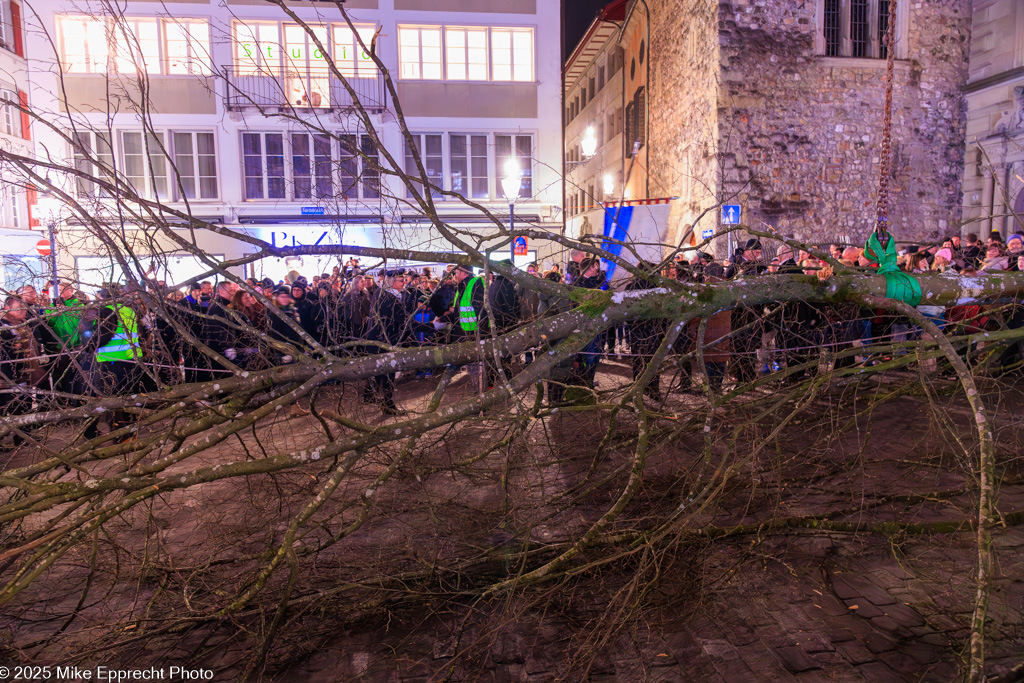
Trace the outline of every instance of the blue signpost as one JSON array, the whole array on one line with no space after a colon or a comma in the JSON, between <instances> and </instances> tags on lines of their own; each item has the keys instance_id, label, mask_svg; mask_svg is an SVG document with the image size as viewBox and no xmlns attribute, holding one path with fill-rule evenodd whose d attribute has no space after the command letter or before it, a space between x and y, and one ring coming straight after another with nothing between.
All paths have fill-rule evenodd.
<instances>
[{"instance_id":1,"label":"blue signpost","mask_svg":"<svg viewBox=\"0 0 1024 683\"><path fill-rule=\"evenodd\" d=\"M742 211L740 205L723 205L722 210L721 221L722 225L738 225L741 220Z\"/></svg>"},{"instance_id":2,"label":"blue signpost","mask_svg":"<svg viewBox=\"0 0 1024 683\"><path fill-rule=\"evenodd\" d=\"M313 207L303 206L301 209L301 215L306 216L323 216L325 213L325 209L322 207L311 206Z\"/></svg>"},{"instance_id":3,"label":"blue signpost","mask_svg":"<svg viewBox=\"0 0 1024 683\"><path fill-rule=\"evenodd\" d=\"M714 235L714 228L704 228L701 234L703 239L711 239Z\"/></svg>"}]
</instances>

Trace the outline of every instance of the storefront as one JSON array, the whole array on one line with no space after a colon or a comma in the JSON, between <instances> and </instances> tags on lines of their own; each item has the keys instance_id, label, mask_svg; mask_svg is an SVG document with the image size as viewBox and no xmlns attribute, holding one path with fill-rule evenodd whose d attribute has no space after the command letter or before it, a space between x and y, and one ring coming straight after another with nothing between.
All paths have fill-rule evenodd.
<instances>
[{"instance_id":1,"label":"storefront","mask_svg":"<svg viewBox=\"0 0 1024 683\"><path fill-rule=\"evenodd\" d=\"M165 281L168 286L180 285L194 278L204 275L210 271L210 266L192 254L182 253L174 253L155 256L135 256L139 272L132 275L137 279L141 273L150 279ZM75 266L78 280L83 291L93 293L106 283L126 283L127 279L120 264L115 260L102 256L75 256ZM224 254L207 254L208 259L218 262L224 261Z\"/></svg>"}]
</instances>

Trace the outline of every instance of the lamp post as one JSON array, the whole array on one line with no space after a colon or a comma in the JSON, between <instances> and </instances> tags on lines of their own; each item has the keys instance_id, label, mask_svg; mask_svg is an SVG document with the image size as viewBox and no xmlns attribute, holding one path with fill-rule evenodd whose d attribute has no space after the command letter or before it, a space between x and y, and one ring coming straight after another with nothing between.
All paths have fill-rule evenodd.
<instances>
[{"instance_id":1,"label":"lamp post","mask_svg":"<svg viewBox=\"0 0 1024 683\"><path fill-rule=\"evenodd\" d=\"M51 276L51 301L57 301L59 297L59 290L56 243L56 230L63 204L58 198L54 197L51 191L44 191L39 194L36 205L46 222L50 247L49 257Z\"/></svg>"},{"instance_id":2,"label":"lamp post","mask_svg":"<svg viewBox=\"0 0 1024 683\"><path fill-rule=\"evenodd\" d=\"M510 231L514 231L514 204L519 195L522 182L522 172L518 162L515 158L511 157L503 164L503 175L501 179L501 187L506 200L509 204L510 222ZM514 258L515 242L514 237L511 248Z\"/></svg>"}]
</instances>

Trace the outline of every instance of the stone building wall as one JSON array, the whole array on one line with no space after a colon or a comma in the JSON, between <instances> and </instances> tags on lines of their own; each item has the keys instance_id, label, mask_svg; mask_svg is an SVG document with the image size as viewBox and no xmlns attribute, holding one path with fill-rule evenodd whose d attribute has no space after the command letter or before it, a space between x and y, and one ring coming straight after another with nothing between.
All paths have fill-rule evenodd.
<instances>
[{"instance_id":1,"label":"stone building wall","mask_svg":"<svg viewBox=\"0 0 1024 683\"><path fill-rule=\"evenodd\" d=\"M885 89L885 60L878 59L825 58L817 54L818 2L765 2L758 0L722 0L717 3L718 60L706 58L713 52L706 51L695 68L714 71L712 78L719 84L716 115L696 113L708 103L705 89L692 87L693 81L707 83L707 75L685 74L673 87L660 80L662 111L651 110L652 148L663 164L652 164L653 172L664 173L695 147L707 146L719 160L720 183L708 183L707 159L696 177L675 177L675 194L685 198L713 187L719 199L744 206L744 223L763 230L766 223L786 234L810 241L863 240L873 225ZM970 29L970 0L933 0L904 7L909 21L898 53L893 128L894 168L891 190L893 228L900 239L932 239L956 229L959 223L966 106L961 86L966 82ZM678 32L672 25L683 15L689 0L652 0L654 23ZM654 52L656 58L676 61L656 69L661 72L692 68L672 50ZM718 122L699 131L693 126L697 117ZM674 214L682 220L694 210L682 208ZM704 31L705 18L697 18L697 31ZM680 202L684 208L697 205L693 200ZM660 37L670 44L672 35Z\"/></svg>"},{"instance_id":2,"label":"stone building wall","mask_svg":"<svg viewBox=\"0 0 1024 683\"><path fill-rule=\"evenodd\" d=\"M686 229L706 210L710 211L700 222L701 227L715 225L715 205L718 187L718 168L715 151L718 126L718 69L719 57L717 0L648 0L651 17L651 66L649 90L648 172L650 192L655 196L677 196L681 198L672 204L667 233L669 244L679 244Z\"/></svg>"}]
</instances>

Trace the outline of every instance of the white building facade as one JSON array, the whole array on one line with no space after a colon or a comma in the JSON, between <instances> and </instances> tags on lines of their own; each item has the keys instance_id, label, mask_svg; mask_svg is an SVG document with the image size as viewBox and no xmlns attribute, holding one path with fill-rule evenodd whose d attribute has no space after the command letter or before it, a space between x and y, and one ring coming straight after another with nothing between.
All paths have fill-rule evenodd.
<instances>
[{"instance_id":1,"label":"white building facade","mask_svg":"<svg viewBox=\"0 0 1024 683\"><path fill-rule=\"evenodd\" d=\"M56 126L33 124L38 154L96 174L95 160L118 171L112 183L127 183L141 196L277 246L346 245L449 251L401 178L387 171L389 155L405 173L417 174L417 156L433 186L436 209L445 224L471 234L496 228L483 213L460 199L478 203L504 223L509 211L500 180L508 159L515 159L523 172L515 218L554 233L561 233L560 14L558 3L529 0L347 0L350 25L333 2L288 2L284 7L254 0L129 2L116 22L99 3L51 1L40 4L26 43L34 109L52 112ZM206 270L203 259L232 260L254 251L257 246L207 231L176 230L173 240L137 228L146 217L125 215L105 215L114 237L134 248L140 270L154 265L160 278L177 283ZM71 219L49 216L59 222L57 244L62 269L88 283L120 278L96 238ZM339 256L267 259L245 266L243 274L280 280L289 269L309 275L331 270ZM110 207L103 185L68 177L63 188L84 206ZM533 240L519 262L550 257L554 245ZM392 96L365 45L386 66L398 97ZM353 106L353 94L329 67L332 61L366 111L363 119ZM400 106L414 145L404 139L396 116ZM172 253L170 258L151 264L146 253Z\"/></svg>"},{"instance_id":2,"label":"white building facade","mask_svg":"<svg viewBox=\"0 0 1024 683\"><path fill-rule=\"evenodd\" d=\"M14 155L31 156L33 152L31 117L25 110L29 105L30 80L25 57L25 32L23 22L25 14L21 3L11 0L1 0L0 5L0 148ZM3 247L0 263L0 290L9 291L34 278L44 267L44 260L36 250L36 244L42 236L34 227L28 204L32 195L23 175L14 166L0 164L0 243Z\"/></svg>"}]
</instances>

